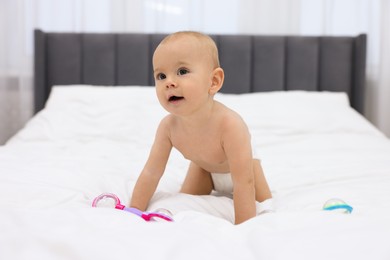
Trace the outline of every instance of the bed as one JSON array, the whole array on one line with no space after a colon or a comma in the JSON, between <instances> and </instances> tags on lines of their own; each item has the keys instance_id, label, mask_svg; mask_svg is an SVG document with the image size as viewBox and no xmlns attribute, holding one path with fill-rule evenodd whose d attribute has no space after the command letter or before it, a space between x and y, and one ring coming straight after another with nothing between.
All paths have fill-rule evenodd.
<instances>
[{"instance_id":1,"label":"bed","mask_svg":"<svg viewBox=\"0 0 390 260\"><path fill-rule=\"evenodd\" d=\"M226 75L223 91L214 97L240 113L249 126L274 198L274 212L262 214L239 225L234 225L232 199L222 196L194 196L178 193L189 163L177 152L173 151L165 173L149 206L149 211L164 207L173 213L174 222L147 222L132 214L115 209L90 207L94 198L104 192L116 193L125 205L129 203L133 187L147 157L158 122L166 113L156 100L151 73L151 57L153 50L164 35L158 34L53 33L35 30L35 116L0 149L0 259L268 259L390 259L390 141L362 116L364 105L366 34L354 37L222 35L211 35L219 47L221 63ZM354 208L351 214L323 210L324 202L334 198L342 199Z\"/></svg>"}]
</instances>

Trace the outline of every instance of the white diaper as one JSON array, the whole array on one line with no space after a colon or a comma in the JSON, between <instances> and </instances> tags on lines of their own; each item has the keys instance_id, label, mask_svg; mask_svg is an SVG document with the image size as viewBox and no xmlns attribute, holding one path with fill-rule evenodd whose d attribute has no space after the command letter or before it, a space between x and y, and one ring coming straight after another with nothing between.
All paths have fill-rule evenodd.
<instances>
[{"instance_id":1,"label":"white diaper","mask_svg":"<svg viewBox=\"0 0 390 260\"><path fill-rule=\"evenodd\" d=\"M215 188L213 189L219 193L226 195L231 195L233 192L233 184L231 176L231 173L211 173L211 175L214 187ZM251 141L252 149L252 153L253 159L261 160L257 153L255 146L254 138L252 136Z\"/></svg>"},{"instance_id":2,"label":"white diaper","mask_svg":"<svg viewBox=\"0 0 390 260\"><path fill-rule=\"evenodd\" d=\"M214 190L220 195L223 195L232 198L233 190L233 184L230 173L212 173L211 175L213 182L214 186ZM264 200L263 202L257 202L256 200L256 209L257 215L259 215L265 213L274 212L273 198L269 198L271 199Z\"/></svg>"},{"instance_id":3,"label":"white diaper","mask_svg":"<svg viewBox=\"0 0 390 260\"><path fill-rule=\"evenodd\" d=\"M231 173L211 173L211 175L214 187L214 190L218 192L219 193L226 195L231 195L233 192L233 183L231 175Z\"/></svg>"},{"instance_id":4,"label":"white diaper","mask_svg":"<svg viewBox=\"0 0 390 260\"><path fill-rule=\"evenodd\" d=\"M212 181L213 181L214 189L218 194L223 195L228 197L232 197L233 191L233 183L231 175L231 173L211 173ZM274 211L273 200L274 199L270 198L262 202L256 202L256 207L257 215ZM252 148L253 159L261 160L257 153L255 147L253 138L251 138Z\"/></svg>"},{"instance_id":5,"label":"white diaper","mask_svg":"<svg viewBox=\"0 0 390 260\"><path fill-rule=\"evenodd\" d=\"M256 202L256 209L257 215L263 214L266 213L275 212L274 202L273 198L268 198L270 199L267 199L262 202Z\"/></svg>"}]
</instances>

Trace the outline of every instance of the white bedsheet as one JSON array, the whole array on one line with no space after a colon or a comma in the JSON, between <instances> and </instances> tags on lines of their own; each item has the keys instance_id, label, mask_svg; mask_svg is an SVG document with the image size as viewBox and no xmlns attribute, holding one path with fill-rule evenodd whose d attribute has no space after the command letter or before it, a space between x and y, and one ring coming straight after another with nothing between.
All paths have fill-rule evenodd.
<instances>
[{"instance_id":1,"label":"white bedsheet","mask_svg":"<svg viewBox=\"0 0 390 260\"><path fill-rule=\"evenodd\" d=\"M149 209L166 208L174 213L175 223L149 223L126 212L111 209L91 208L93 197L105 192L117 193L124 204L128 203L136 180L148 155L158 122L166 113L159 105L152 88L126 87L107 88L86 86L54 87L46 107L4 146L0 147L0 259L390 259L390 141L350 107L344 93L275 92L239 95L218 94L216 98L240 113L247 122L256 141L256 148L262 160L263 167L274 197L276 212L261 215L237 226L233 225L233 206L230 198L216 196L192 196L178 193L189 163L178 153L174 151ZM322 211L322 206L329 198L342 198L354 208L352 214Z\"/></svg>"}]
</instances>

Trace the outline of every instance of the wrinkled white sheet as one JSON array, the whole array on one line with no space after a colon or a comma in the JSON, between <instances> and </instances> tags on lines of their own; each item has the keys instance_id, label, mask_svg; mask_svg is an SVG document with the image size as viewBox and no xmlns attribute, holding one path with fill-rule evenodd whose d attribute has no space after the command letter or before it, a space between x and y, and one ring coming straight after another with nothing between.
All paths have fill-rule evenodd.
<instances>
[{"instance_id":1,"label":"wrinkled white sheet","mask_svg":"<svg viewBox=\"0 0 390 260\"><path fill-rule=\"evenodd\" d=\"M94 197L104 192L116 193L126 205L129 201L133 187L147 157L158 122L166 113L158 103L153 88L125 87L110 88L82 86L54 88L46 107L4 146L0 147L0 259L390 259L390 141L350 107L346 95L342 93L277 92L235 95L218 94L216 98L240 113L247 122L256 141L256 148L259 155L274 197L276 212L261 215L237 226L233 226L233 206L230 198L215 196L192 196L178 193L189 163L177 152L173 151L166 172L150 205L150 210L162 207L173 211L175 223L148 223L126 212L112 209L91 208L91 203ZM331 198L341 198L355 208L350 215L321 210L324 202Z\"/></svg>"}]
</instances>

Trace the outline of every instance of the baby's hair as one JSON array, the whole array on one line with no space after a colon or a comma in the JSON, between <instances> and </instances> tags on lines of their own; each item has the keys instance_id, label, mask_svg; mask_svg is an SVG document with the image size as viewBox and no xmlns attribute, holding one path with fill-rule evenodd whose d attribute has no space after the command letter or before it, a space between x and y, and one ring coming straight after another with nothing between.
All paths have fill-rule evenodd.
<instances>
[{"instance_id":1,"label":"baby's hair","mask_svg":"<svg viewBox=\"0 0 390 260\"><path fill-rule=\"evenodd\" d=\"M213 62L214 68L216 68L220 67L219 57L218 53L218 49L216 44L213 39L209 36L205 34L199 32L193 31L180 31L175 33L174 33L167 36L162 40L160 44L163 44L175 39L178 39L182 37L188 37L188 36L196 38L200 43L204 45L204 46L210 53Z\"/></svg>"}]
</instances>

